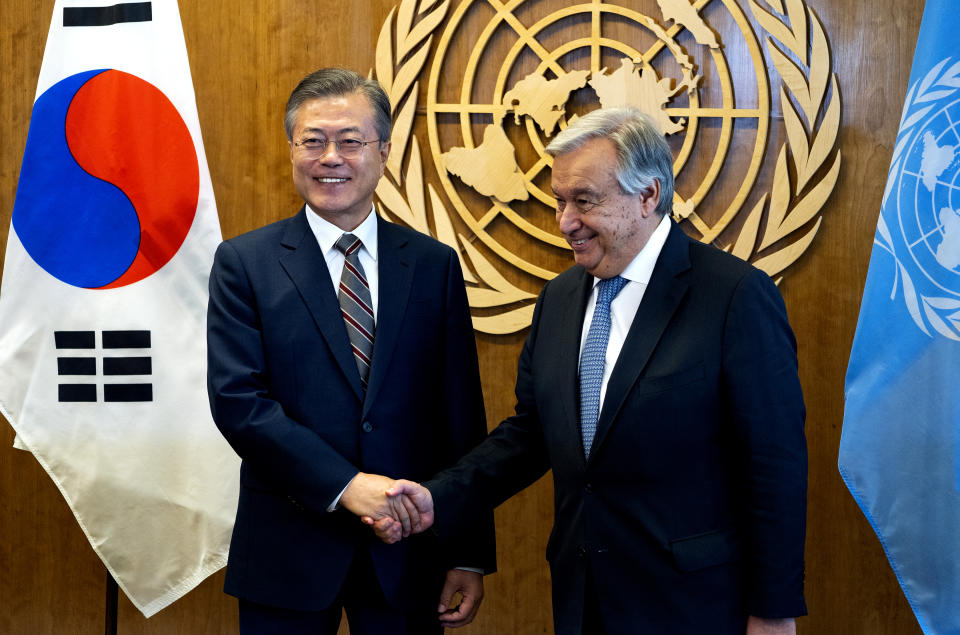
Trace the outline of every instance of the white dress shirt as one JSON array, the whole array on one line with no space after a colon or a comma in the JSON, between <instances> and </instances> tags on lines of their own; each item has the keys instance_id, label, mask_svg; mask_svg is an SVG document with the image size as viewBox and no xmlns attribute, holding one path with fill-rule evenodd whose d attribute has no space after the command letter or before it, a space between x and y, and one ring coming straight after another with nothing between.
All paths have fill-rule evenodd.
<instances>
[{"instance_id":1,"label":"white dress shirt","mask_svg":"<svg viewBox=\"0 0 960 635\"><path fill-rule=\"evenodd\" d=\"M670 219L665 215L642 249L620 275L628 281L611 303L611 323L602 379L600 397L600 409L602 409L608 383L613 370L642 299L659 256L670 230ZM597 288L600 278L594 277L593 289L589 297L581 333L580 352L581 357L592 320L597 300Z\"/></svg>"},{"instance_id":2,"label":"white dress shirt","mask_svg":"<svg viewBox=\"0 0 960 635\"><path fill-rule=\"evenodd\" d=\"M371 212L358 227L350 232L346 232L323 218L307 205L307 217L308 223L323 253L335 292L339 292L339 285L345 257L334 245L344 233L351 233L362 241L358 256L368 282L373 308L375 323L378 306L378 272L377 263L378 249L377 222L375 210L371 207Z\"/></svg>"}]
</instances>

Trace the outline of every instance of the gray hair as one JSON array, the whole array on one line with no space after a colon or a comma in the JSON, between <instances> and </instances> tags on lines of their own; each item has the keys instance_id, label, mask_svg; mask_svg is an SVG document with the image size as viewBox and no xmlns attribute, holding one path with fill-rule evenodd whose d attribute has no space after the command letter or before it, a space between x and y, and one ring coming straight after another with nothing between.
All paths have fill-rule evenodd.
<instances>
[{"instance_id":1,"label":"gray hair","mask_svg":"<svg viewBox=\"0 0 960 635\"><path fill-rule=\"evenodd\" d=\"M620 108L602 108L591 112L577 119L557 135L545 149L549 156L554 157L575 151L588 141L597 138L606 138L613 142L618 156L617 180L623 192L628 195L636 195L651 185L655 179L660 183L660 198L656 211L661 217L672 210L674 184L672 152L664 137L650 118L636 107Z\"/></svg>"},{"instance_id":2,"label":"gray hair","mask_svg":"<svg viewBox=\"0 0 960 635\"><path fill-rule=\"evenodd\" d=\"M312 99L340 96L356 92L365 96L373 108L375 115L374 123L378 138L382 143L390 139L392 124L390 100L377 81L365 78L353 71L340 68L322 68L308 75L297 85L287 101L284 122L287 138L291 141L299 107L305 102Z\"/></svg>"}]
</instances>

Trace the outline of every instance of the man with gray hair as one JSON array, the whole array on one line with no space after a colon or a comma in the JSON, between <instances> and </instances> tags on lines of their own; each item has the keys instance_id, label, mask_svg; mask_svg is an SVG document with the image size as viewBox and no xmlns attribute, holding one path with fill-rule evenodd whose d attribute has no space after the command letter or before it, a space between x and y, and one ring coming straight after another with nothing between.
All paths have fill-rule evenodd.
<instances>
[{"instance_id":1,"label":"man with gray hair","mask_svg":"<svg viewBox=\"0 0 960 635\"><path fill-rule=\"evenodd\" d=\"M344 69L321 69L304 78L289 97L285 119L294 186L306 204L293 216L224 242L218 249L211 274L208 319L208 389L215 423L242 459L239 505L229 554L224 591L239 597L240 633L336 634L345 609L352 634L430 634L471 621L483 596L482 574L495 571L492 513L466 529L445 549L433 534L421 534L394 546L381 543L357 516L397 518L408 532L418 521L401 503L384 495L394 478L422 479L450 465L485 437L486 430L473 329L458 257L452 249L420 233L379 219L372 198L390 152L390 102L378 83ZM463 599L456 608L450 600L458 591Z\"/></svg>"},{"instance_id":2,"label":"man with gray hair","mask_svg":"<svg viewBox=\"0 0 960 635\"><path fill-rule=\"evenodd\" d=\"M666 141L649 119L635 109L600 109L576 120L546 148L553 159L552 178L559 228L573 252L576 265L544 286L518 363L516 411L468 455L421 486L402 480L390 493L415 504L441 537L475 521L478 512L498 505L552 468L556 516L546 555L551 567L555 632L566 635L793 633L795 616L806 614L803 594L806 479L805 412L797 370L796 346L780 293L767 275L731 255L687 237L670 219L673 190L672 156ZM387 518L371 523L384 540L398 540L399 524Z\"/></svg>"}]
</instances>

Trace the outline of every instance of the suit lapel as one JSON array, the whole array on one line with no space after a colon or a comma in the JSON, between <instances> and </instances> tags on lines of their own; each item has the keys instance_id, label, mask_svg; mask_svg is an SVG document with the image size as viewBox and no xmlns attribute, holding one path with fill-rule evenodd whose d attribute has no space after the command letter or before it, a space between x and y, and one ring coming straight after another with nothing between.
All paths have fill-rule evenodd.
<instances>
[{"instance_id":1,"label":"suit lapel","mask_svg":"<svg viewBox=\"0 0 960 635\"><path fill-rule=\"evenodd\" d=\"M671 224L670 231L610 378L599 417L591 457L595 455L595 450L603 441L630 390L641 374L688 289L688 284L677 276L690 268L689 253L689 240L675 224Z\"/></svg>"},{"instance_id":2,"label":"suit lapel","mask_svg":"<svg viewBox=\"0 0 960 635\"><path fill-rule=\"evenodd\" d=\"M378 304L373 356L367 390L367 397L364 407L364 416L369 409L386 378L387 368L400 336L400 330L408 303L415 258L405 237L398 231L396 226L378 217Z\"/></svg>"},{"instance_id":3,"label":"suit lapel","mask_svg":"<svg viewBox=\"0 0 960 635\"><path fill-rule=\"evenodd\" d=\"M580 439L580 451L576 453L582 462L584 458L580 417L580 407L579 362L583 323L587 304L594 285L594 277L580 267L580 275L565 293L562 299L572 310L561 312L562 320L557 333L557 366L563 374L561 381L562 389L558 391L570 437Z\"/></svg>"},{"instance_id":4,"label":"suit lapel","mask_svg":"<svg viewBox=\"0 0 960 635\"><path fill-rule=\"evenodd\" d=\"M306 211L303 207L288 225L281 242L290 251L280 258L281 265L297 289L345 377L359 399L363 400L363 388L341 314L340 308L323 255L306 219Z\"/></svg>"}]
</instances>

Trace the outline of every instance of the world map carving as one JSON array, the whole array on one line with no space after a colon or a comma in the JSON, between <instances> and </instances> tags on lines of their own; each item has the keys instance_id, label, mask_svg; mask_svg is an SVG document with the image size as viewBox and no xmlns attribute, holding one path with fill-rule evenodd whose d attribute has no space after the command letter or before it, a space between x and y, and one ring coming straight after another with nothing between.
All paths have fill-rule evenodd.
<instances>
[{"instance_id":1,"label":"world map carving","mask_svg":"<svg viewBox=\"0 0 960 635\"><path fill-rule=\"evenodd\" d=\"M640 109L655 122L663 134L674 134L684 129L683 121L675 121L664 109L672 97L681 91L695 89L699 76L685 79L676 86L672 78L660 78L652 67L623 58L619 69L608 74L606 67L598 72L572 71L552 80L537 74L530 74L519 81L503 96L504 113L500 120L485 127L483 142L472 150L457 146L443 155L445 168L481 194L493 197L503 203L529 199L520 167L516 162L515 149L502 129L502 118L509 112L513 112L515 124L520 125L523 117L531 117L547 138L554 135L559 120L567 114L565 107L572 92L589 84L595 91L602 107L632 106ZM476 168L479 164L487 167L481 174Z\"/></svg>"}]
</instances>

